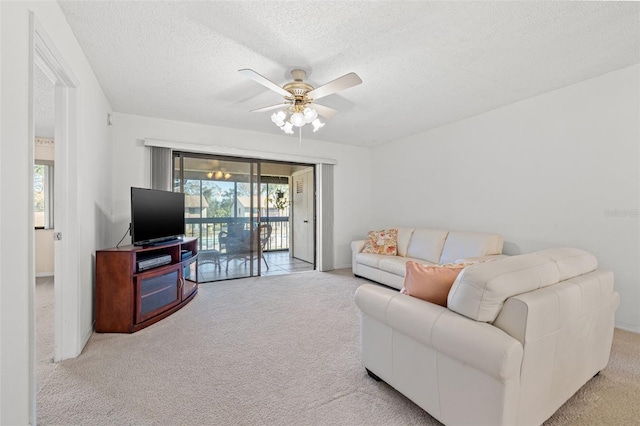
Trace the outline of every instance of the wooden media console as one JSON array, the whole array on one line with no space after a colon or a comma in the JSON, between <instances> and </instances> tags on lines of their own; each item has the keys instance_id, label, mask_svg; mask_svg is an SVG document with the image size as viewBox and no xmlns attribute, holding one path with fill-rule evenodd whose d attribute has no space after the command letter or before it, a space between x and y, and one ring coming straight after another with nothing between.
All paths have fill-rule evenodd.
<instances>
[{"instance_id":1,"label":"wooden media console","mask_svg":"<svg viewBox=\"0 0 640 426\"><path fill-rule=\"evenodd\" d=\"M132 333L144 328L174 313L193 299L197 293L197 238L187 238L157 246L135 246L131 245L96 251L95 331L102 333ZM166 264L139 271L137 263L141 260L161 257Z\"/></svg>"}]
</instances>

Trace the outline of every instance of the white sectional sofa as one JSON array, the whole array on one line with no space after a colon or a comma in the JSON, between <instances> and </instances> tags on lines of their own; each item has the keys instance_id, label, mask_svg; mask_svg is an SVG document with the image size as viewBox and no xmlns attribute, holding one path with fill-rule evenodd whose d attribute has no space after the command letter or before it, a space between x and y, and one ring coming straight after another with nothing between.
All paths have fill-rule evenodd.
<instances>
[{"instance_id":1,"label":"white sectional sofa","mask_svg":"<svg viewBox=\"0 0 640 426\"><path fill-rule=\"evenodd\" d=\"M435 229L419 228L398 228L397 243L397 255L393 256L368 253L361 253L365 245L365 240L355 241L351 243L352 253L352 268L354 275L363 277L398 289L402 289L405 273L405 263L410 260L427 265L470 262L476 262L497 259L501 257L503 242L502 236L495 234L451 231Z\"/></svg>"},{"instance_id":2,"label":"white sectional sofa","mask_svg":"<svg viewBox=\"0 0 640 426\"><path fill-rule=\"evenodd\" d=\"M374 284L364 284L356 290L355 301L361 312L361 361L372 377L383 380L446 425L539 425L547 419L582 386L608 364L614 327L614 315L619 303L612 272L597 269L597 260L592 254L574 248L559 248L475 264L462 270L450 290L447 308Z\"/></svg>"}]
</instances>

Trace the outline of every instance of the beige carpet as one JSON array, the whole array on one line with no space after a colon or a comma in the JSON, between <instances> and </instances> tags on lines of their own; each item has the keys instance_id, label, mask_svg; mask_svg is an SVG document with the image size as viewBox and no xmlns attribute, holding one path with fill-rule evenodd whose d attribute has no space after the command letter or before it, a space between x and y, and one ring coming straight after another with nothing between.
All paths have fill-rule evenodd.
<instances>
[{"instance_id":1,"label":"beige carpet","mask_svg":"<svg viewBox=\"0 0 640 426\"><path fill-rule=\"evenodd\" d=\"M353 301L353 292L364 280L354 278L348 269L329 273L313 272L239 280L201 285L198 296L182 310L160 322L135 334L94 334L80 357L57 364L39 364L37 406L39 424L140 425L434 425L439 423L388 385L371 380L359 363L359 312ZM553 425L639 424L640 416L640 335L616 330L611 365L583 388L548 421Z\"/></svg>"},{"instance_id":2,"label":"beige carpet","mask_svg":"<svg viewBox=\"0 0 640 426\"><path fill-rule=\"evenodd\" d=\"M38 390L41 385L46 381L47 376L53 372L58 365L53 363L54 353L54 319L55 315L54 306L54 279L52 275L48 277L40 277L36 279L35 305L36 319L36 334L37 338L36 347L36 369Z\"/></svg>"}]
</instances>

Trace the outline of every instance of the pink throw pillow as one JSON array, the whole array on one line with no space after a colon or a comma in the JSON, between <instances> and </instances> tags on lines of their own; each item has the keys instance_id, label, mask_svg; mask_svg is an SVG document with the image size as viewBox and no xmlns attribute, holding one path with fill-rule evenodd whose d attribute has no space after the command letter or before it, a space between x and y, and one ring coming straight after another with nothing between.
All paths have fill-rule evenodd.
<instances>
[{"instance_id":1,"label":"pink throw pillow","mask_svg":"<svg viewBox=\"0 0 640 426\"><path fill-rule=\"evenodd\" d=\"M462 264L458 265L432 266L423 265L413 261L406 262L406 272L404 280L404 286L401 292L427 301L436 304L446 307L447 303L448 294L453 284L457 277L466 265Z\"/></svg>"}]
</instances>

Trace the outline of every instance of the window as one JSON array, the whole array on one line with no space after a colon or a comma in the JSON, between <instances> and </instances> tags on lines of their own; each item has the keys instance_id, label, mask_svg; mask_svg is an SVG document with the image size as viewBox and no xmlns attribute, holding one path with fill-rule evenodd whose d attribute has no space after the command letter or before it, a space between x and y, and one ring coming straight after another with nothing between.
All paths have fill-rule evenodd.
<instances>
[{"instance_id":1,"label":"window","mask_svg":"<svg viewBox=\"0 0 640 426\"><path fill-rule=\"evenodd\" d=\"M46 229L53 228L53 183L54 167L52 162L37 161L34 165L34 179L33 183L34 195L34 224L36 229Z\"/></svg>"}]
</instances>

